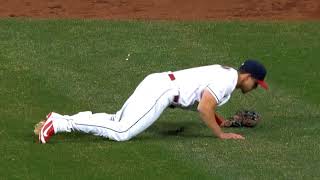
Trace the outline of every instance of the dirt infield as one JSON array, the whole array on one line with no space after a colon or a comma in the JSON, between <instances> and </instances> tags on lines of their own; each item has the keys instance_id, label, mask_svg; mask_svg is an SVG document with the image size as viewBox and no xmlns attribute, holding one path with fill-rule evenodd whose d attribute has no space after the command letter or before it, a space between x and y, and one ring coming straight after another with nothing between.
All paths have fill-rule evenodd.
<instances>
[{"instance_id":1,"label":"dirt infield","mask_svg":"<svg viewBox=\"0 0 320 180\"><path fill-rule=\"evenodd\" d=\"M142 19L146 20L150 19L159 20L320 20L320 0L196 0L107 0L0 0L0 17L23 17L46 18L78 18L111 19Z\"/></svg>"}]
</instances>

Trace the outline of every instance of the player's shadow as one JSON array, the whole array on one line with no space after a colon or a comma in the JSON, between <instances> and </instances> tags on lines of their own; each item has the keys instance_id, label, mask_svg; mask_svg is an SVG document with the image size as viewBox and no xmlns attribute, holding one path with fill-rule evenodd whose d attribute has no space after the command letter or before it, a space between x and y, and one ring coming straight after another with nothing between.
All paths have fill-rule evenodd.
<instances>
[{"instance_id":1,"label":"player's shadow","mask_svg":"<svg viewBox=\"0 0 320 180\"><path fill-rule=\"evenodd\" d=\"M159 121L152 126L148 129L147 129L146 133L152 135L140 137L143 138L155 138L160 137L158 138L171 137L178 136L184 138L191 138L189 137L195 138L212 137L212 134L208 133L208 129L205 125L198 122L163 122Z\"/></svg>"}]
</instances>

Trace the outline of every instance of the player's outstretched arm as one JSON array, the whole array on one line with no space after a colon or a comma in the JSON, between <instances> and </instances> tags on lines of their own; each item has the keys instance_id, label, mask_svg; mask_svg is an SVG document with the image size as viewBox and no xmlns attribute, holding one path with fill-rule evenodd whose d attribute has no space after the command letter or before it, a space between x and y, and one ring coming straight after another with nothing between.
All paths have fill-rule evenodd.
<instances>
[{"instance_id":1,"label":"player's outstretched arm","mask_svg":"<svg viewBox=\"0 0 320 180\"><path fill-rule=\"evenodd\" d=\"M204 92L198 106L198 110L201 118L205 123L212 131L215 135L221 139L244 139L244 137L238 134L232 133L224 133L221 129L216 120L215 114L215 110L217 106L217 103L215 99L208 90L204 90Z\"/></svg>"}]
</instances>

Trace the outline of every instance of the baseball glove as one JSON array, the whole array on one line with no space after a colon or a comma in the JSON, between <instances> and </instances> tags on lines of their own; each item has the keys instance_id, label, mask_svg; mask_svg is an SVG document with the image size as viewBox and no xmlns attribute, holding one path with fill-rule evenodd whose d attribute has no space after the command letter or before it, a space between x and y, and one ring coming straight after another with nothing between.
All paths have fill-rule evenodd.
<instances>
[{"instance_id":1,"label":"baseball glove","mask_svg":"<svg viewBox=\"0 0 320 180\"><path fill-rule=\"evenodd\" d=\"M225 121L224 122L222 126L225 127L253 127L257 125L261 120L261 117L257 112L249 110L240 110L242 111L235 112L237 113L233 116L229 118Z\"/></svg>"}]
</instances>

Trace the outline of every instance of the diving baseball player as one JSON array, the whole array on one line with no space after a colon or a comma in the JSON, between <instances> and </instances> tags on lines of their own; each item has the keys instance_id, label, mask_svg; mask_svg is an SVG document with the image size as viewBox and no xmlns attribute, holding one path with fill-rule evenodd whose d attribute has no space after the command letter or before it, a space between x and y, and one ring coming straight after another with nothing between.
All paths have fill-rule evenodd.
<instances>
[{"instance_id":1,"label":"diving baseball player","mask_svg":"<svg viewBox=\"0 0 320 180\"><path fill-rule=\"evenodd\" d=\"M230 99L232 92L236 89L240 89L244 94L254 89L259 85L265 89L269 89L264 80L266 73L266 69L262 64L255 60L246 60L237 71L233 68L220 65L212 65L188 69L172 72L166 72L150 74L141 82L119 111L114 114L100 113L93 113L89 111L83 112L73 115L63 115L53 112L47 115L46 120L38 123L35 127L35 133L38 135L40 143L47 143L54 134L65 132L72 132L74 131L92 134L96 136L100 136L117 141L125 141L129 140L145 130L156 121L164 110L169 107L174 107L186 109L191 109L196 108L205 124L210 128L215 136L221 139L245 139L242 135L231 133L224 133L220 127L221 122L223 118L216 114L216 108L226 103Z\"/></svg>"}]
</instances>

